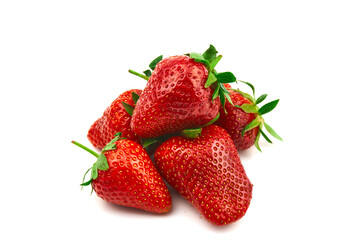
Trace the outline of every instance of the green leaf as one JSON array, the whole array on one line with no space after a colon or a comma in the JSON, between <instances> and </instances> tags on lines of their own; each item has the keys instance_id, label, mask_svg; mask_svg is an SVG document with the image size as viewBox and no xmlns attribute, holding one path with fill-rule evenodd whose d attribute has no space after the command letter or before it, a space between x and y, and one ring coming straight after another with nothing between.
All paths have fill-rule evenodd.
<instances>
[{"instance_id":1,"label":"green leaf","mask_svg":"<svg viewBox=\"0 0 360 240\"><path fill-rule=\"evenodd\" d=\"M96 163L96 165L97 169L104 170L104 171L109 169L108 161L107 160L104 154L100 154L98 159Z\"/></svg>"},{"instance_id":2,"label":"green leaf","mask_svg":"<svg viewBox=\"0 0 360 240\"><path fill-rule=\"evenodd\" d=\"M136 105L137 102L140 96L134 92L132 92L132 99L135 105Z\"/></svg>"},{"instance_id":3,"label":"green leaf","mask_svg":"<svg viewBox=\"0 0 360 240\"><path fill-rule=\"evenodd\" d=\"M267 142L272 143L272 142L262 130L260 127L260 132L262 136L266 139Z\"/></svg>"},{"instance_id":4,"label":"green leaf","mask_svg":"<svg viewBox=\"0 0 360 240\"><path fill-rule=\"evenodd\" d=\"M212 96L212 100L214 100L219 96L220 84L221 83L217 83L217 85Z\"/></svg>"},{"instance_id":5,"label":"green leaf","mask_svg":"<svg viewBox=\"0 0 360 240\"><path fill-rule=\"evenodd\" d=\"M268 124L264 122L265 129L274 137L278 139L279 140L283 141L283 139L272 129L274 128L271 128Z\"/></svg>"},{"instance_id":6,"label":"green leaf","mask_svg":"<svg viewBox=\"0 0 360 240\"><path fill-rule=\"evenodd\" d=\"M256 118L251 122L243 128L242 133L242 138L244 134L244 133L254 128L259 126L261 124L261 120L259 115L257 118Z\"/></svg>"},{"instance_id":7,"label":"green leaf","mask_svg":"<svg viewBox=\"0 0 360 240\"><path fill-rule=\"evenodd\" d=\"M254 144L257 149L261 152L262 152L259 145L260 131L257 135L256 140L255 138L255 143Z\"/></svg>"},{"instance_id":8,"label":"green leaf","mask_svg":"<svg viewBox=\"0 0 360 240\"><path fill-rule=\"evenodd\" d=\"M214 69L215 67L221 59L222 57L222 55L218 55L220 56L217 56L214 60L210 62L210 69Z\"/></svg>"},{"instance_id":9,"label":"green leaf","mask_svg":"<svg viewBox=\"0 0 360 240\"><path fill-rule=\"evenodd\" d=\"M143 73L144 73L146 77L150 77L152 74L151 70L148 69L148 70L143 71Z\"/></svg>"},{"instance_id":10,"label":"green leaf","mask_svg":"<svg viewBox=\"0 0 360 240\"><path fill-rule=\"evenodd\" d=\"M258 112L258 108L257 105L253 104L242 104L241 106L237 105L240 108L245 112L248 113L256 113Z\"/></svg>"},{"instance_id":11,"label":"green leaf","mask_svg":"<svg viewBox=\"0 0 360 240\"><path fill-rule=\"evenodd\" d=\"M122 100L122 105L123 105L127 113L132 116L134 108L134 107L123 101Z\"/></svg>"},{"instance_id":12,"label":"green leaf","mask_svg":"<svg viewBox=\"0 0 360 240\"><path fill-rule=\"evenodd\" d=\"M211 62L215 59L218 52L217 51L213 45L210 45L210 46L202 55L204 59L210 62Z\"/></svg>"},{"instance_id":13,"label":"green leaf","mask_svg":"<svg viewBox=\"0 0 360 240\"><path fill-rule=\"evenodd\" d=\"M236 77L232 74L234 73L228 72L221 72L223 73L219 73L216 75L216 79L217 78L219 82L223 83L227 83L236 82Z\"/></svg>"},{"instance_id":14,"label":"green leaf","mask_svg":"<svg viewBox=\"0 0 360 240\"><path fill-rule=\"evenodd\" d=\"M264 94L262 95L258 98L256 100L256 104L258 104L265 100L267 96L267 94Z\"/></svg>"},{"instance_id":15,"label":"green leaf","mask_svg":"<svg viewBox=\"0 0 360 240\"><path fill-rule=\"evenodd\" d=\"M259 109L258 113L261 115L263 115L273 110L277 105L279 101L279 99L278 99L276 100L275 100L264 105Z\"/></svg>"},{"instance_id":16,"label":"green leaf","mask_svg":"<svg viewBox=\"0 0 360 240\"><path fill-rule=\"evenodd\" d=\"M154 70L157 64L163 59L163 55L161 55L159 56L152 61L149 65L150 69Z\"/></svg>"},{"instance_id":17,"label":"green leaf","mask_svg":"<svg viewBox=\"0 0 360 240\"><path fill-rule=\"evenodd\" d=\"M217 81L217 79L213 73L211 71L208 76L208 78L205 84L205 88L207 88L211 86L211 85Z\"/></svg>"},{"instance_id":18,"label":"green leaf","mask_svg":"<svg viewBox=\"0 0 360 240\"><path fill-rule=\"evenodd\" d=\"M245 81L241 81L240 79L240 82L244 83L249 86L252 90L254 98L255 98L255 87L250 83Z\"/></svg>"},{"instance_id":19,"label":"green leaf","mask_svg":"<svg viewBox=\"0 0 360 240\"><path fill-rule=\"evenodd\" d=\"M190 58L194 59L197 62L199 62L203 64L207 67L209 67L210 64L209 61L206 60L202 55L198 53L193 52L191 53L190 54Z\"/></svg>"}]
</instances>

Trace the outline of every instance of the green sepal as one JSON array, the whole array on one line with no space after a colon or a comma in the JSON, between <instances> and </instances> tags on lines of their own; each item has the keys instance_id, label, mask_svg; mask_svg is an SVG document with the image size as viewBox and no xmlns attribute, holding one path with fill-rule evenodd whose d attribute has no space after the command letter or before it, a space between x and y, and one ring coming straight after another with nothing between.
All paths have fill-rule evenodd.
<instances>
[{"instance_id":1,"label":"green sepal","mask_svg":"<svg viewBox=\"0 0 360 240\"><path fill-rule=\"evenodd\" d=\"M221 83L217 82L216 87L214 91L212 96L212 100L214 100L219 96L220 84Z\"/></svg>"},{"instance_id":2,"label":"green sepal","mask_svg":"<svg viewBox=\"0 0 360 240\"><path fill-rule=\"evenodd\" d=\"M249 86L252 90L254 98L255 100L255 87L250 83L245 81L241 81L241 80L239 81Z\"/></svg>"},{"instance_id":3,"label":"green sepal","mask_svg":"<svg viewBox=\"0 0 360 240\"><path fill-rule=\"evenodd\" d=\"M202 55L204 59L210 62L211 62L215 59L218 52L217 51L213 45L210 45L210 46Z\"/></svg>"},{"instance_id":4,"label":"green sepal","mask_svg":"<svg viewBox=\"0 0 360 240\"><path fill-rule=\"evenodd\" d=\"M262 130L263 129L259 128L261 134L265 139L267 142L272 143L272 142L268 137Z\"/></svg>"},{"instance_id":5,"label":"green sepal","mask_svg":"<svg viewBox=\"0 0 360 240\"><path fill-rule=\"evenodd\" d=\"M191 53L190 54L190 58L194 59L197 62L199 62L203 64L208 68L210 65L209 61L206 60L202 55L198 53L193 52Z\"/></svg>"},{"instance_id":6,"label":"green sepal","mask_svg":"<svg viewBox=\"0 0 360 240\"><path fill-rule=\"evenodd\" d=\"M111 142L107 144L103 149L103 151L107 151L116 149L116 144L115 143L111 143Z\"/></svg>"},{"instance_id":7,"label":"green sepal","mask_svg":"<svg viewBox=\"0 0 360 240\"><path fill-rule=\"evenodd\" d=\"M159 142L159 139L157 138L151 138L147 139L141 139L142 145L144 149L153 144Z\"/></svg>"},{"instance_id":8,"label":"green sepal","mask_svg":"<svg viewBox=\"0 0 360 240\"><path fill-rule=\"evenodd\" d=\"M271 128L268 124L264 122L265 129L274 137L279 140L283 141L283 139L272 129L274 128Z\"/></svg>"},{"instance_id":9,"label":"green sepal","mask_svg":"<svg viewBox=\"0 0 360 240\"><path fill-rule=\"evenodd\" d=\"M242 104L241 106L237 105L236 106L236 107L241 108L244 112L249 113L257 113L259 108L258 108L256 104Z\"/></svg>"},{"instance_id":10,"label":"green sepal","mask_svg":"<svg viewBox=\"0 0 360 240\"><path fill-rule=\"evenodd\" d=\"M236 82L236 78L233 73L229 72L223 72L216 74L216 76L217 80L221 83L229 83Z\"/></svg>"},{"instance_id":11,"label":"green sepal","mask_svg":"<svg viewBox=\"0 0 360 240\"><path fill-rule=\"evenodd\" d=\"M134 107L123 101L122 100L122 105L123 105L127 113L132 116L134 109Z\"/></svg>"},{"instance_id":12,"label":"green sepal","mask_svg":"<svg viewBox=\"0 0 360 240\"><path fill-rule=\"evenodd\" d=\"M81 183L80 185L83 186L87 186L91 184L93 180L94 179L91 179L86 182Z\"/></svg>"},{"instance_id":13,"label":"green sepal","mask_svg":"<svg viewBox=\"0 0 360 240\"><path fill-rule=\"evenodd\" d=\"M135 105L136 105L137 102L140 97L139 95L134 92L132 92L132 99Z\"/></svg>"},{"instance_id":14,"label":"green sepal","mask_svg":"<svg viewBox=\"0 0 360 240\"><path fill-rule=\"evenodd\" d=\"M218 113L217 116L210 121L206 124L200 127L202 128L208 126L212 124L218 120L220 116L220 113Z\"/></svg>"},{"instance_id":15,"label":"green sepal","mask_svg":"<svg viewBox=\"0 0 360 240\"><path fill-rule=\"evenodd\" d=\"M146 77L150 77L152 74L151 70L148 69L142 72L144 73Z\"/></svg>"},{"instance_id":16,"label":"green sepal","mask_svg":"<svg viewBox=\"0 0 360 240\"><path fill-rule=\"evenodd\" d=\"M263 115L273 110L277 105L279 101L279 99L278 99L276 100L275 100L264 105L259 109L258 113L261 115Z\"/></svg>"},{"instance_id":17,"label":"green sepal","mask_svg":"<svg viewBox=\"0 0 360 240\"><path fill-rule=\"evenodd\" d=\"M253 103L255 103L255 101L253 97L251 95L241 91L238 89L230 89L240 94L244 97L251 101Z\"/></svg>"},{"instance_id":18,"label":"green sepal","mask_svg":"<svg viewBox=\"0 0 360 240\"><path fill-rule=\"evenodd\" d=\"M267 96L267 94L264 94L262 95L258 98L257 98L255 103L258 104L259 104L265 100Z\"/></svg>"},{"instance_id":19,"label":"green sepal","mask_svg":"<svg viewBox=\"0 0 360 240\"><path fill-rule=\"evenodd\" d=\"M213 59L210 63L210 69L214 69L215 67L221 59L222 57L222 55L217 56L214 60Z\"/></svg>"},{"instance_id":20,"label":"green sepal","mask_svg":"<svg viewBox=\"0 0 360 240\"><path fill-rule=\"evenodd\" d=\"M92 179L91 179L88 181L84 183L85 179L85 178L88 173L92 168L92 167L88 169L85 173L83 177L82 182L80 185L82 186L86 186L90 184L92 181ZM83 189L82 187L81 190Z\"/></svg>"},{"instance_id":21,"label":"green sepal","mask_svg":"<svg viewBox=\"0 0 360 240\"><path fill-rule=\"evenodd\" d=\"M217 79L213 73L211 71L208 76L207 80L205 84L205 88L207 88L211 86L211 85L217 81Z\"/></svg>"},{"instance_id":22,"label":"green sepal","mask_svg":"<svg viewBox=\"0 0 360 240\"><path fill-rule=\"evenodd\" d=\"M154 70L157 64L163 59L163 55L161 55L159 56L152 61L149 65L150 69Z\"/></svg>"},{"instance_id":23,"label":"green sepal","mask_svg":"<svg viewBox=\"0 0 360 240\"><path fill-rule=\"evenodd\" d=\"M262 152L262 151L259 145L260 132L259 132L256 137L255 142L254 144L257 149L261 152Z\"/></svg>"},{"instance_id":24,"label":"green sepal","mask_svg":"<svg viewBox=\"0 0 360 240\"><path fill-rule=\"evenodd\" d=\"M91 173L91 179L94 180L98 177L98 169L96 165L96 163L95 163L92 168Z\"/></svg>"},{"instance_id":25,"label":"green sepal","mask_svg":"<svg viewBox=\"0 0 360 240\"><path fill-rule=\"evenodd\" d=\"M186 138L198 138L201 134L202 128L197 128L193 129L186 129L180 132L181 136L185 137Z\"/></svg>"},{"instance_id":26,"label":"green sepal","mask_svg":"<svg viewBox=\"0 0 360 240\"><path fill-rule=\"evenodd\" d=\"M104 154L102 154L104 153L100 154L98 159L97 160L96 165L97 169L103 170L105 171L109 169L108 161L107 160ZM115 144L115 148L116 150L116 146Z\"/></svg>"},{"instance_id":27,"label":"green sepal","mask_svg":"<svg viewBox=\"0 0 360 240\"><path fill-rule=\"evenodd\" d=\"M230 104L234 106L234 105L229 94L230 94L230 93L222 83L220 83L220 91L221 91L223 92L225 97L228 101Z\"/></svg>"},{"instance_id":28,"label":"green sepal","mask_svg":"<svg viewBox=\"0 0 360 240\"><path fill-rule=\"evenodd\" d=\"M243 137L245 132L246 132L254 128L259 126L262 122L260 115L259 117L258 115L255 119L243 128L241 135Z\"/></svg>"},{"instance_id":29,"label":"green sepal","mask_svg":"<svg viewBox=\"0 0 360 240\"><path fill-rule=\"evenodd\" d=\"M226 114L227 112L225 108L225 93L224 92L220 90L219 92L220 102L225 112ZM219 85L221 84L220 82Z\"/></svg>"}]
</instances>

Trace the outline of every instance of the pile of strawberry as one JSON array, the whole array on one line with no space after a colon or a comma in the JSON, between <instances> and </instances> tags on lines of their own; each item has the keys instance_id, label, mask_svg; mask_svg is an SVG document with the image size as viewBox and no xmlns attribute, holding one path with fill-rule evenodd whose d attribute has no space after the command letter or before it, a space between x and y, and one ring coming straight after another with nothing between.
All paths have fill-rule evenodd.
<instances>
[{"instance_id":1,"label":"pile of strawberry","mask_svg":"<svg viewBox=\"0 0 360 240\"><path fill-rule=\"evenodd\" d=\"M92 145L102 151L98 153L74 141L73 143L94 155L98 159L84 175L82 186L90 185L99 197L114 204L136 208L155 213L165 213L171 210L172 203L168 185L172 187L191 203L210 223L217 225L224 225L236 221L245 215L252 197L252 185L246 174L239 157L238 152L249 148L254 145L260 150L259 143L260 134L269 142L271 141L264 132L263 128L276 138L281 140L280 136L264 121L263 115L274 109L279 100L272 101L260 107L257 106L267 97L266 93L255 99L253 84L242 82L251 87L253 95L247 94L237 89L232 89L229 83L238 82L232 72L216 72L215 67L222 57L212 45L203 54L193 53L165 58L160 56L154 60L143 74L130 70L130 72L147 80L144 90L135 89L126 91L113 101L100 118L91 126L87 136ZM90 172L90 180L85 181L86 176Z\"/></svg>"}]
</instances>

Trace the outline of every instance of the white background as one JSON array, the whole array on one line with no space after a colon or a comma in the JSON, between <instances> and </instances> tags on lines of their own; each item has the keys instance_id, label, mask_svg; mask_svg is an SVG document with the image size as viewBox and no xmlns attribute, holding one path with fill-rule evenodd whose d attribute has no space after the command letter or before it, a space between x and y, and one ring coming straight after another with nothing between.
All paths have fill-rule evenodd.
<instances>
[{"instance_id":1,"label":"white background","mask_svg":"<svg viewBox=\"0 0 360 240\"><path fill-rule=\"evenodd\" d=\"M1 196L0 201L1 239L138 239L148 237L159 239L182 239L192 237L209 239L360 239L359 154L359 105L358 94L360 75L360 7L358 1L194 1L59 1L5 1L0 1L0 38L1 122L0 126L1 144ZM264 118L282 137L284 142L276 141L271 145L261 140L262 154L254 148L240 154L246 171L254 186L253 199L245 218L226 227L215 227L206 222L186 201L172 190L173 208L170 213L162 216L108 204L94 194L89 197L90 189L79 190L84 171L96 161L93 157L70 143L73 139L90 146L86 136L89 127L118 95L125 90L145 87L145 81L129 74L128 69L144 71L151 60L161 54L166 56L191 52L202 52L212 43L224 57L217 67L218 71L232 71L237 78L254 83L258 96L268 92L268 101L280 98L279 106ZM245 91L250 90L244 85L237 85Z\"/></svg>"}]
</instances>

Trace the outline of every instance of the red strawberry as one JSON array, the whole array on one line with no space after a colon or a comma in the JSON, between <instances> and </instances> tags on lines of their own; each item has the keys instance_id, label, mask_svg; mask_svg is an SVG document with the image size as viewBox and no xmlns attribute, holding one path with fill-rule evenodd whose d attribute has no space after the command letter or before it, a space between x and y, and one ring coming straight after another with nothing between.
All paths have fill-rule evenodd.
<instances>
[{"instance_id":1,"label":"red strawberry","mask_svg":"<svg viewBox=\"0 0 360 240\"><path fill-rule=\"evenodd\" d=\"M263 101L267 96L265 93L255 100L255 96L244 93L239 90L231 90L230 84L224 87L226 87L230 93L232 104L227 101L224 109L220 109L220 118L213 124L215 124L223 128L229 133L233 140L237 149L240 150L244 150L249 148L254 145L261 151L258 141L261 133L265 139L271 143L271 141L265 134L262 129L263 125L271 135L280 140L282 140L280 136L267 124L265 122L262 116L275 108L279 100L276 100L269 103L260 108L256 105ZM255 88L250 83L244 82L252 88L254 94Z\"/></svg>"},{"instance_id":2,"label":"red strawberry","mask_svg":"<svg viewBox=\"0 0 360 240\"><path fill-rule=\"evenodd\" d=\"M137 89L135 89L126 91L113 101L109 107L104 111L103 116L95 121L93 125L89 129L87 137L94 147L101 149L108 143L112 140L114 135L118 132L122 132L122 136L140 143L139 137L131 130L130 126L131 116L128 111L135 106L134 99L136 102L138 96L140 95L142 91Z\"/></svg>"},{"instance_id":3,"label":"red strawberry","mask_svg":"<svg viewBox=\"0 0 360 240\"><path fill-rule=\"evenodd\" d=\"M230 97L224 92L225 88L223 83L236 81L235 77L230 72L221 73L217 73L214 68L221 58L213 46L212 46L203 54L191 53L190 56L174 56L166 58L162 60L162 56L158 57L148 66L155 71L148 70L143 73L150 77L146 86L135 107L133 116L131 122L131 129L139 136L143 138L150 138L179 132L185 129L201 127L213 119L218 115L220 103L225 104L225 99ZM147 79L147 77L130 70L131 73Z\"/></svg>"},{"instance_id":4,"label":"red strawberry","mask_svg":"<svg viewBox=\"0 0 360 240\"><path fill-rule=\"evenodd\" d=\"M88 151L97 157L97 161L89 171L91 170L91 179L87 182L81 184L84 186L91 184L93 189L99 197L108 202L124 206L136 208L155 213L167 213L171 208L171 197L165 184L148 155L141 145L131 140L121 139L118 134L103 150L100 155L78 143L73 141L74 144Z\"/></svg>"},{"instance_id":5,"label":"red strawberry","mask_svg":"<svg viewBox=\"0 0 360 240\"><path fill-rule=\"evenodd\" d=\"M203 128L200 137L191 139L180 136L175 136L167 140L156 150L155 156L155 161L161 174L169 184L173 187L195 207L207 220L216 225L222 225L231 223L243 217L249 206L252 195L252 185L246 174L242 165L235 146L229 134L223 129L215 125L211 125Z\"/></svg>"},{"instance_id":6,"label":"red strawberry","mask_svg":"<svg viewBox=\"0 0 360 240\"><path fill-rule=\"evenodd\" d=\"M187 56L175 56L164 59L157 65L146 86L135 107L131 125L132 130L141 137L145 138L149 138L178 132L187 128L193 128L201 126L213 119L218 114L220 101L217 99L212 101L213 89L204 87L208 76L208 71L204 65L195 61Z\"/></svg>"}]
</instances>

